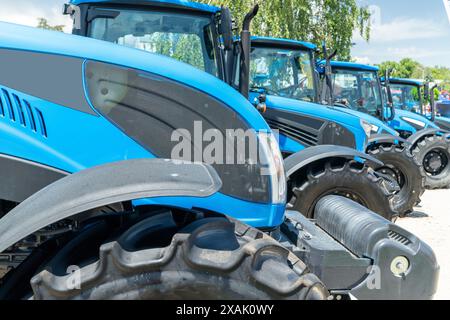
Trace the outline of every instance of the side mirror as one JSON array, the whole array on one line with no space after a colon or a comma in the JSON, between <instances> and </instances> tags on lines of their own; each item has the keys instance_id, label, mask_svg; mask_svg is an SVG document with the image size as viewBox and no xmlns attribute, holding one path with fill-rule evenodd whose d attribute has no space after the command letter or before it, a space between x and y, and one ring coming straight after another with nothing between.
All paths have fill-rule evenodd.
<instances>
[{"instance_id":1,"label":"side mirror","mask_svg":"<svg viewBox=\"0 0 450 320\"><path fill-rule=\"evenodd\" d=\"M228 51L233 49L233 23L230 11L227 7L222 7L221 10L221 16L219 28L219 31L223 38L223 45L225 50Z\"/></svg>"},{"instance_id":2,"label":"side mirror","mask_svg":"<svg viewBox=\"0 0 450 320\"><path fill-rule=\"evenodd\" d=\"M323 41L322 46L323 55L325 60L324 72L324 76L322 88L322 92L320 96L320 101L325 101L330 106L334 104L334 95L333 97L334 92L332 80L333 76L331 63L332 59L336 56L338 50L334 50L331 54L328 54L328 50L325 43Z\"/></svg>"},{"instance_id":3,"label":"side mirror","mask_svg":"<svg viewBox=\"0 0 450 320\"><path fill-rule=\"evenodd\" d=\"M434 91L437 87L436 83L435 85L432 86L429 93L430 97L430 101L431 115L431 121L433 121L434 122L436 118L436 113L435 98Z\"/></svg>"},{"instance_id":4,"label":"side mirror","mask_svg":"<svg viewBox=\"0 0 450 320\"><path fill-rule=\"evenodd\" d=\"M424 84L423 89L424 87L424 97L425 101L429 100L430 98L430 92L429 83L425 83L427 84Z\"/></svg>"},{"instance_id":5,"label":"side mirror","mask_svg":"<svg viewBox=\"0 0 450 320\"><path fill-rule=\"evenodd\" d=\"M266 99L267 99L265 94L263 93L257 97L257 98L255 106L257 110L261 113L267 112L265 111L267 110Z\"/></svg>"},{"instance_id":6,"label":"side mirror","mask_svg":"<svg viewBox=\"0 0 450 320\"><path fill-rule=\"evenodd\" d=\"M386 118L384 111L383 113L383 117L385 121L390 121L394 119L395 117L395 107L393 103L393 99L392 92L390 86L390 80L389 82L391 70L386 70L385 77L385 84L387 99L387 107L390 112L390 113Z\"/></svg>"}]
</instances>

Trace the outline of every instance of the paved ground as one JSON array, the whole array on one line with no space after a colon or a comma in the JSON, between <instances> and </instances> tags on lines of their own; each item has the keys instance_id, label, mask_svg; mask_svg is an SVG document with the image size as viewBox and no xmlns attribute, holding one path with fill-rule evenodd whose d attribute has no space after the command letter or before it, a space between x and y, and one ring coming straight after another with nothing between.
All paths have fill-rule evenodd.
<instances>
[{"instance_id":1,"label":"paved ground","mask_svg":"<svg viewBox=\"0 0 450 320\"><path fill-rule=\"evenodd\" d=\"M410 216L398 220L397 224L415 234L432 247L437 257L440 268L440 277L438 289L434 299L450 299L450 189L445 190L440 190L426 191L422 198L422 202Z\"/></svg>"}]
</instances>

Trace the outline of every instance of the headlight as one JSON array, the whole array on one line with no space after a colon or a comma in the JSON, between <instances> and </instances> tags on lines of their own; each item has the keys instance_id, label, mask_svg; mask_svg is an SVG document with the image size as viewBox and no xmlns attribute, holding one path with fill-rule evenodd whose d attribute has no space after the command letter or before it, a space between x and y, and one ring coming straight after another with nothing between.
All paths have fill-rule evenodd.
<instances>
[{"instance_id":1,"label":"headlight","mask_svg":"<svg viewBox=\"0 0 450 320\"><path fill-rule=\"evenodd\" d=\"M260 150L260 161L263 166L261 170L261 174L270 176L271 186L271 197L272 203L279 204L286 204L286 177L284 167L284 162L279 147L276 137L271 132L259 132Z\"/></svg>"},{"instance_id":2,"label":"headlight","mask_svg":"<svg viewBox=\"0 0 450 320\"><path fill-rule=\"evenodd\" d=\"M366 135L368 139L371 135L372 131L372 125L369 123L363 120L360 120L360 123L366 134Z\"/></svg>"}]
</instances>

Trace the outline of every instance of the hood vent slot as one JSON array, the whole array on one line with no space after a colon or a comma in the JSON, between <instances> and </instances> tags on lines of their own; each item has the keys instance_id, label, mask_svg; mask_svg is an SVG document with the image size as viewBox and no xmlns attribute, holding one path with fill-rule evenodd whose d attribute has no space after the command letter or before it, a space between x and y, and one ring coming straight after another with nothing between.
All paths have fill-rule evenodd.
<instances>
[{"instance_id":1,"label":"hood vent slot","mask_svg":"<svg viewBox=\"0 0 450 320\"><path fill-rule=\"evenodd\" d=\"M37 114L38 121L40 125L41 130L41 134L45 137L47 137L47 131L46 126L42 112L39 109L35 108L35 110Z\"/></svg>"},{"instance_id":2,"label":"hood vent slot","mask_svg":"<svg viewBox=\"0 0 450 320\"><path fill-rule=\"evenodd\" d=\"M24 100L23 100L24 102L28 117L30 121L31 129L35 132L37 131L35 118L34 117L33 113L32 108L28 101Z\"/></svg>"},{"instance_id":3,"label":"hood vent slot","mask_svg":"<svg viewBox=\"0 0 450 320\"><path fill-rule=\"evenodd\" d=\"M4 107L3 100L0 94L0 115L4 117L5 116Z\"/></svg>"},{"instance_id":4,"label":"hood vent slot","mask_svg":"<svg viewBox=\"0 0 450 320\"><path fill-rule=\"evenodd\" d=\"M8 108L10 120L15 121L15 114L13 106L11 102L11 99L8 91L4 89L2 89L2 92L5 99L6 104Z\"/></svg>"},{"instance_id":5,"label":"hood vent slot","mask_svg":"<svg viewBox=\"0 0 450 320\"><path fill-rule=\"evenodd\" d=\"M26 126L26 122L23 110L22 105L19 98L16 94L12 94L13 97L18 111L20 123L24 126Z\"/></svg>"}]
</instances>

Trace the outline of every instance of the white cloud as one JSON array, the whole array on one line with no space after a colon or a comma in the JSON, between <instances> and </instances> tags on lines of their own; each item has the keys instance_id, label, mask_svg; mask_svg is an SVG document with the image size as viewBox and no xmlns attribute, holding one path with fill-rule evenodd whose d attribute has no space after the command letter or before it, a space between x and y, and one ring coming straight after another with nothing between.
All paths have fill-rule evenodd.
<instances>
[{"instance_id":1,"label":"white cloud","mask_svg":"<svg viewBox=\"0 0 450 320\"><path fill-rule=\"evenodd\" d=\"M406 40L414 40L435 38L439 37L448 30L443 30L442 26L430 20L425 20L413 18L402 18L400 17L386 23L377 23L372 25L370 39L370 43L383 42L383 43L390 42L396 42ZM365 41L356 33L354 39L357 42Z\"/></svg>"},{"instance_id":2,"label":"white cloud","mask_svg":"<svg viewBox=\"0 0 450 320\"><path fill-rule=\"evenodd\" d=\"M408 47L388 47L387 52L391 57L401 58L408 57L413 59L417 59L433 57L445 55L450 55L450 50L431 50L427 47L422 47L410 46Z\"/></svg>"},{"instance_id":3,"label":"white cloud","mask_svg":"<svg viewBox=\"0 0 450 320\"><path fill-rule=\"evenodd\" d=\"M367 56L354 56L353 59L356 63L364 64L368 65L366 64L371 64L371 59Z\"/></svg>"},{"instance_id":4,"label":"white cloud","mask_svg":"<svg viewBox=\"0 0 450 320\"><path fill-rule=\"evenodd\" d=\"M62 4L67 1L62 0L46 1L36 1L17 0L13 1L8 1L2 4L2 9L0 12L0 21L8 22L30 26L36 26L39 17L46 18L51 25L65 25L64 32L71 32L71 26L72 22L70 18L62 15Z\"/></svg>"}]
</instances>

